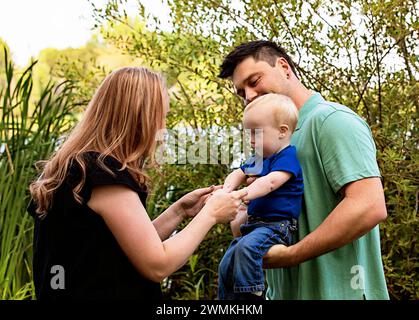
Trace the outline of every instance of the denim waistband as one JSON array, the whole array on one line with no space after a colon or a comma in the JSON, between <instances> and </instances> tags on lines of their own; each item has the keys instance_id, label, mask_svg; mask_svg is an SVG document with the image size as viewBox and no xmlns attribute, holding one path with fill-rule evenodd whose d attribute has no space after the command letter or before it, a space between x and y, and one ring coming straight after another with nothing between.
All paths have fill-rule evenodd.
<instances>
[{"instance_id":1,"label":"denim waistband","mask_svg":"<svg viewBox=\"0 0 419 320\"><path fill-rule=\"evenodd\" d=\"M294 222L295 219L292 217L284 217L280 216L272 217L264 217L249 215L247 221L247 222L251 223L256 222L278 222L286 220L292 222Z\"/></svg>"}]
</instances>

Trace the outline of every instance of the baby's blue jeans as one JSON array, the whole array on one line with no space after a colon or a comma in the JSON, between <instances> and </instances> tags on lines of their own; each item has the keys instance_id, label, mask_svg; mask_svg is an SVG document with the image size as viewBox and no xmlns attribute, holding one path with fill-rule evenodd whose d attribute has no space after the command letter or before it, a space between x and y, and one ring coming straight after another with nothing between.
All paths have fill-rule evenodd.
<instances>
[{"instance_id":1,"label":"baby's blue jeans","mask_svg":"<svg viewBox=\"0 0 419 320\"><path fill-rule=\"evenodd\" d=\"M278 244L290 245L291 241L291 233L292 223L288 220L281 220L273 222L266 222L260 221L248 223L241 225L240 229L242 236L234 239L227 250L219 265L219 274L218 299L223 300L240 300L245 293L260 291L264 291L265 287L264 280L264 273L262 267L262 259L271 246Z\"/></svg>"}]
</instances>

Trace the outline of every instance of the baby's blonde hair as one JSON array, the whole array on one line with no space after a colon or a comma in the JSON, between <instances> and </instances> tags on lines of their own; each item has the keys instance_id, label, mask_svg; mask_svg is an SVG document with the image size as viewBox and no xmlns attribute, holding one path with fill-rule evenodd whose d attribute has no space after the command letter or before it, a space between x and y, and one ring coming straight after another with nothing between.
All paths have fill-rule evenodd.
<instances>
[{"instance_id":1,"label":"baby's blonde hair","mask_svg":"<svg viewBox=\"0 0 419 320\"><path fill-rule=\"evenodd\" d=\"M272 107L274 111L273 116L275 123L279 126L285 123L289 128L292 134L295 130L298 120L298 110L291 98L281 94L270 93L259 97L246 106L244 112L246 113L253 109L259 109L265 107Z\"/></svg>"}]
</instances>

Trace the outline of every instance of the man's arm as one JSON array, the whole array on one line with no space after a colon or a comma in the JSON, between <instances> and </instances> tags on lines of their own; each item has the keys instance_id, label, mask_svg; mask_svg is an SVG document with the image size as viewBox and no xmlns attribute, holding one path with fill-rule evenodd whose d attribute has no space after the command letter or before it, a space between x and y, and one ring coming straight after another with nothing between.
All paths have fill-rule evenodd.
<instances>
[{"instance_id":1,"label":"man's arm","mask_svg":"<svg viewBox=\"0 0 419 320\"><path fill-rule=\"evenodd\" d=\"M264 267L269 268L290 267L339 248L357 239L372 229L379 223L385 220L387 216L384 194L380 178L368 178L352 182L343 187L341 191L344 195L343 199L327 217L322 224L296 244L288 247L280 245L276 245L272 247L264 258Z\"/></svg>"}]
</instances>

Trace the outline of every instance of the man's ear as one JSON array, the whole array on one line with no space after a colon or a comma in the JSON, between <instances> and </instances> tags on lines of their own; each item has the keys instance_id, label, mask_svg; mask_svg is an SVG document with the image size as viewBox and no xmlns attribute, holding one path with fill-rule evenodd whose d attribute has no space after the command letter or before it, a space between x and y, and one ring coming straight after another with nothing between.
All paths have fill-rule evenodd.
<instances>
[{"instance_id":1,"label":"man's ear","mask_svg":"<svg viewBox=\"0 0 419 320\"><path fill-rule=\"evenodd\" d=\"M276 66L280 68L286 73L292 72L291 71L291 69L287 61L284 57L278 57L276 60Z\"/></svg>"}]
</instances>

